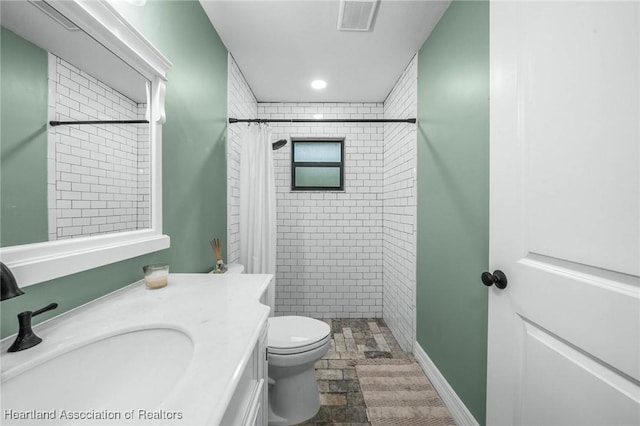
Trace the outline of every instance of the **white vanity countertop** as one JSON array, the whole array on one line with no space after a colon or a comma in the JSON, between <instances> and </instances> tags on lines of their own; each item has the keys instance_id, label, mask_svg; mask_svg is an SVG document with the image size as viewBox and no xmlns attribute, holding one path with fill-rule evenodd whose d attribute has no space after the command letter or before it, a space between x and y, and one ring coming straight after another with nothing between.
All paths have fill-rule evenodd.
<instances>
[{"instance_id":1,"label":"white vanity countertop","mask_svg":"<svg viewBox=\"0 0 640 426\"><path fill-rule=\"evenodd\" d=\"M230 274L170 274L168 287L149 291L141 281L34 327L34 332L44 340L38 346L16 353L5 352L15 336L2 340L2 376L5 380L58 354L123 332L153 328L169 328L185 332L193 341L193 356L189 366L161 406L152 409L179 411L183 413L182 421L167 421L172 424L191 425L219 424L268 317L269 308L258 301L272 280L272 275ZM123 382L123 393L128 385Z\"/></svg>"}]
</instances>

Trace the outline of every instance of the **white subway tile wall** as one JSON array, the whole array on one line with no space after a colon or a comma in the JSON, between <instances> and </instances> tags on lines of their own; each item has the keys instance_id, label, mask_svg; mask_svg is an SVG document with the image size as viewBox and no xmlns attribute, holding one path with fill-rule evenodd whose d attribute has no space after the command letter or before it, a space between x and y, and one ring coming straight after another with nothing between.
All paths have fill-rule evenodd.
<instances>
[{"instance_id":1,"label":"white subway tile wall","mask_svg":"<svg viewBox=\"0 0 640 426\"><path fill-rule=\"evenodd\" d=\"M409 124L271 123L273 140L295 137L345 137L345 190L329 192L291 192L291 143L274 153L276 172L278 229L276 315L302 315L320 318L335 318L384 317L403 349L411 350L415 337L416 241L416 200L417 134L416 125ZM228 90L229 116L239 118L313 118L313 114L323 114L323 118L408 118L417 116L417 58L413 59L384 103L258 103L237 65L230 56ZM228 232L229 262L237 262L239 254L239 154L241 133L247 124L229 125L228 136Z\"/></svg>"},{"instance_id":2,"label":"white subway tile wall","mask_svg":"<svg viewBox=\"0 0 640 426\"><path fill-rule=\"evenodd\" d=\"M384 125L380 124L306 123L272 123L273 140L295 137L345 137L345 191L313 192L291 191L291 143L275 153L278 234L276 288L276 315L301 315L319 318L344 318L381 317L383 292L382 284L383 154ZM323 114L324 118L383 118L383 103L258 103L258 118L313 118L313 114Z\"/></svg>"},{"instance_id":3,"label":"white subway tile wall","mask_svg":"<svg viewBox=\"0 0 640 426\"><path fill-rule=\"evenodd\" d=\"M239 262L240 249L239 244L239 218L240 214L239 203L240 155L242 131L246 128L246 124L230 124L228 128L227 138L228 142L227 151L227 201L228 205L227 212L227 255L225 261L230 264ZM257 118L257 101L231 54L229 54L228 65L228 116L235 118Z\"/></svg>"},{"instance_id":4,"label":"white subway tile wall","mask_svg":"<svg viewBox=\"0 0 640 426\"><path fill-rule=\"evenodd\" d=\"M50 127L48 133L49 236L51 240L146 228L150 226L149 195L149 136L148 125L103 125L64 126ZM49 119L62 121L79 120L132 120L145 118L146 105L138 104L60 58L49 53Z\"/></svg>"},{"instance_id":5,"label":"white subway tile wall","mask_svg":"<svg viewBox=\"0 0 640 426\"><path fill-rule=\"evenodd\" d=\"M411 353L416 335L416 245L417 210L416 178L417 156L417 125L409 124L386 123L384 127L383 217L383 307L383 317L402 349ZM417 54L406 69L385 101L384 106L384 118L411 118L417 116Z\"/></svg>"}]
</instances>

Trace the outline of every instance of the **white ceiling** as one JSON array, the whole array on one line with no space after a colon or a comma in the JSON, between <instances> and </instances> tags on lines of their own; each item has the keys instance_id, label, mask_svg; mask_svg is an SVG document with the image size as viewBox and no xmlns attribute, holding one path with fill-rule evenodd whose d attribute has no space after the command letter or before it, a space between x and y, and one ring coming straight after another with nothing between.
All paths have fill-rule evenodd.
<instances>
[{"instance_id":1,"label":"white ceiling","mask_svg":"<svg viewBox=\"0 0 640 426\"><path fill-rule=\"evenodd\" d=\"M337 25L340 0L247 0L200 0L201 4L225 45L232 54L259 102L383 102L410 61L423 44L450 3L450 0L381 0L372 30L367 32L337 31ZM329 85L320 92L310 88L310 81L323 78Z\"/></svg>"}]
</instances>

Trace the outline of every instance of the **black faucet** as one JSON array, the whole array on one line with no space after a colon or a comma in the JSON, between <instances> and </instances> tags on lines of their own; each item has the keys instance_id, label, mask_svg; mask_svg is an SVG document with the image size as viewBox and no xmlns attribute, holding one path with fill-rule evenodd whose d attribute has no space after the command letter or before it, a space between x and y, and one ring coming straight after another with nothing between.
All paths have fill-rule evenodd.
<instances>
[{"instance_id":1,"label":"black faucet","mask_svg":"<svg viewBox=\"0 0 640 426\"><path fill-rule=\"evenodd\" d=\"M57 308L57 303L52 303L36 311L25 311L18 314L17 316L19 323L19 332L13 344L8 348L8 352L15 352L27 349L37 345L43 340L32 331L31 322L32 317L53 309Z\"/></svg>"},{"instance_id":2,"label":"black faucet","mask_svg":"<svg viewBox=\"0 0 640 426\"><path fill-rule=\"evenodd\" d=\"M25 311L18 314L17 316L19 323L19 331L15 341L8 349L9 352L15 352L30 348L38 344L43 340L33 333L31 326L31 321L32 317L53 309L57 308L57 303L52 303L36 311ZM2 301L25 294L18 287L16 279L8 267L4 263L0 262L1 271L0 272L0 281L1 285L0 298Z\"/></svg>"}]
</instances>

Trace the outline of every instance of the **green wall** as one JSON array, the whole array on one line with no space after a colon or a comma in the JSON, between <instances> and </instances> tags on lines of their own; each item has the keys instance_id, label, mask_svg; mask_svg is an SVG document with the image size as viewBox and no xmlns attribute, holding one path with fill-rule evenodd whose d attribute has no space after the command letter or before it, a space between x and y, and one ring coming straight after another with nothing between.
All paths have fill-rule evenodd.
<instances>
[{"instance_id":1,"label":"green wall","mask_svg":"<svg viewBox=\"0 0 640 426\"><path fill-rule=\"evenodd\" d=\"M0 191L2 197L0 204L0 246L8 246L46 241L48 237L47 196L47 97L48 91L47 52L8 30L2 26L0 36Z\"/></svg>"},{"instance_id":2,"label":"green wall","mask_svg":"<svg viewBox=\"0 0 640 426\"><path fill-rule=\"evenodd\" d=\"M172 272L208 272L215 263L208 240L215 236L226 239L226 159L225 155L227 72L227 52L198 1L149 1L144 7L122 6L122 13L174 64L169 72L166 99L167 120L163 128L163 231L171 237L170 249L87 271L25 288L25 295L1 303L2 337L17 332L16 314L23 310L35 310L50 302L59 302L59 307L54 314L59 314L117 289L141 278L143 265L154 262L169 262ZM54 313L48 313L36 318L37 322L50 317Z\"/></svg>"},{"instance_id":3,"label":"green wall","mask_svg":"<svg viewBox=\"0 0 640 426\"><path fill-rule=\"evenodd\" d=\"M480 274L488 268L489 206L489 1L460 1L454 0L420 51L418 58L418 171L417 288L417 341L481 425L485 423L487 324L487 290L480 280Z\"/></svg>"}]
</instances>

